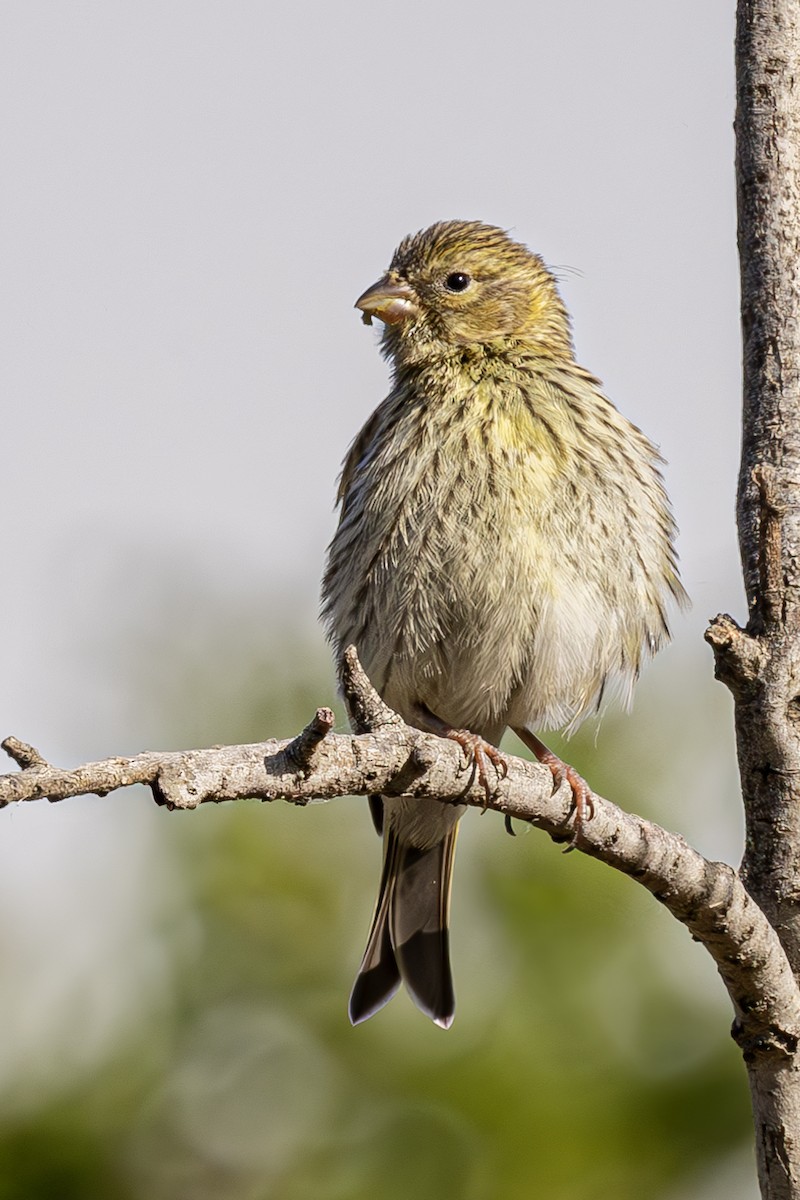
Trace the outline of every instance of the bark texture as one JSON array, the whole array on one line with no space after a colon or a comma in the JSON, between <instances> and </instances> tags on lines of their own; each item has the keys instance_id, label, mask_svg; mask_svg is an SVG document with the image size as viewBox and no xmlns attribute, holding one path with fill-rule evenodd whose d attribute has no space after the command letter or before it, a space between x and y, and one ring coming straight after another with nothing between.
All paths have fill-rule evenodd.
<instances>
[{"instance_id":1,"label":"bark texture","mask_svg":"<svg viewBox=\"0 0 800 1200\"><path fill-rule=\"evenodd\" d=\"M734 694L738 751L747 833L741 877L778 934L796 978L800 969L800 432L800 74L800 5L797 0L738 0L736 54L737 86L737 184L742 295L743 365L743 441L737 512L749 618L744 631L729 617L718 617L707 634L716 652L718 673ZM780 1060L758 1053L747 1056L752 1096L761 1194L772 1200L800 1197L800 1065L796 1049Z\"/></svg>"},{"instance_id":2,"label":"bark texture","mask_svg":"<svg viewBox=\"0 0 800 1200\"><path fill-rule=\"evenodd\" d=\"M572 842L572 791L565 782L554 792L552 774L547 767L508 756L508 770L490 799L456 743L408 726L383 703L368 681L351 646L345 654L341 683L357 735L335 735L331 710L319 709L307 727L293 740L175 752L146 752L131 758L114 758L68 770L50 765L36 749L12 737L2 744L21 769L0 778L0 806L46 798L54 802L89 792L101 795L138 783L149 787L158 803L173 809L192 809L203 803L256 798L266 801L281 799L300 805L350 794L411 795L491 809L541 828L557 841ZM734 1035L746 1056L776 1064L793 1061L800 1038L800 995L781 942L735 871L726 864L706 860L681 837L595 796L593 818L583 826L575 848L632 877L661 902L710 953L730 996L735 1014Z\"/></svg>"}]
</instances>

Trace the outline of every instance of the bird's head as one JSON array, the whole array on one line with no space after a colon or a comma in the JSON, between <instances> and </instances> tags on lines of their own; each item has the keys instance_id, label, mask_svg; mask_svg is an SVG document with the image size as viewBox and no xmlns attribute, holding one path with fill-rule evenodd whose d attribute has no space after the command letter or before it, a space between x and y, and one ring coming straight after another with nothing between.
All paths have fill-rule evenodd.
<instances>
[{"instance_id":1,"label":"bird's head","mask_svg":"<svg viewBox=\"0 0 800 1200\"><path fill-rule=\"evenodd\" d=\"M384 352L398 359L420 359L455 348L513 341L533 345L541 352L571 353L570 323L552 275L539 257L512 239L502 230L479 222L452 221L439 223L400 242L387 273L355 302L367 324L376 316L385 323Z\"/></svg>"}]
</instances>

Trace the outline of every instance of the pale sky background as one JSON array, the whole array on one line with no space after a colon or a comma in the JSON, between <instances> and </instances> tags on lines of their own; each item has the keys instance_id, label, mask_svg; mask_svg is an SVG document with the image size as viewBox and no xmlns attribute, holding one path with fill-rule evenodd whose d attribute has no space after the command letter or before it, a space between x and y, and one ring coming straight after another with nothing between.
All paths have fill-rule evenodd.
<instances>
[{"instance_id":1,"label":"pale sky background","mask_svg":"<svg viewBox=\"0 0 800 1200\"><path fill-rule=\"evenodd\" d=\"M603 379L608 396L661 447L679 526L683 576L695 608L676 628L678 646L712 660L700 637L707 618L722 609L744 616L733 517L739 435L740 359L733 161L733 0L598 0L301 4L21 0L0 9L0 296L4 345L0 368L3 421L0 736L13 732L64 763L135 749L158 738L98 667L105 644L149 603L167 568L226 598L263 594L265 625L288 593L313 639L321 562L333 525L333 487L346 446L387 388L387 369L352 302L383 270L401 236L441 218L477 218L507 227L557 268L573 319L578 359ZM0 903L38 921L36 936L55 945L67 935L46 909L55 888L68 914L83 922L89 909L85 839L100 839L121 887L154 851L151 827L130 815L127 853L116 862L117 837L88 803L0 814Z\"/></svg>"},{"instance_id":2,"label":"pale sky background","mask_svg":"<svg viewBox=\"0 0 800 1200\"><path fill-rule=\"evenodd\" d=\"M2 116L2 387L6 435L1 490L6 583L0 596L4 657L0 726L59 750L66 694L93 716L78 658L168 563L183 564L224 592L295 587L313 624L321 562L333 525L333 485L347 444L387 388L387 370L352 304L384 268L400 236L442 217L480 218L509 228L559 270L580 360L603 379L609 396L661 446L681 534L681 559L695 614L677 633L694 639L709 614L738 605L733 499L738 441L739 347L733 170L732 1L709 0L653 5L627 0L518 4L321 5L245 3L26 3L0 12L0 112Z\"/></svg>"}]
</instances>

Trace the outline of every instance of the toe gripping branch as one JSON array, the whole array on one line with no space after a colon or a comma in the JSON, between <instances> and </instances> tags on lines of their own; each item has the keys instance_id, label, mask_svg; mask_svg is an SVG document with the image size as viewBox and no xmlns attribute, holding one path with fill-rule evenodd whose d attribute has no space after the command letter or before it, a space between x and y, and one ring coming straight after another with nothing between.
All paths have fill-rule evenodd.
<instances>
[{"instance_id":1,"label":"toe gripping branch","mask_svg":"<svg viewBox=\"0 0 800 1200\"><path fill-rule=\"evenodd\" d=\"M506 778L508 771L508 764L504 755L493 745L478 735L466 730L448 729L443 735L449 739L454 741L462 748L469 766L472 770L472 778L477 780L484 790L487 802L492 799L497 787L497 781ZM495 778L490 780L489 763L493 767Z\"/></svg>"}]
</instances>

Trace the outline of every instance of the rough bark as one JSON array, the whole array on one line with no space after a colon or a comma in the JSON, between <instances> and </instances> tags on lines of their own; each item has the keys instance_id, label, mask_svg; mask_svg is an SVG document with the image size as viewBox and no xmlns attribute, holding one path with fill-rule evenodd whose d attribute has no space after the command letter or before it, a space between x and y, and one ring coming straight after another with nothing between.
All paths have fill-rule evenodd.
<instances>
[{"instance_id":1,"label":"rough bark","mask_svg":"<svg viewBox=\"0 0 800 1200\"><path fill-rule=\"evenodd\" d=\"M363 673L353 647L345 654L342 683L356 735L333 735L333 713L322 708L296 739L178 752L148 752L129 758L115 758L65 771L50 764L33 747L9 737L2 746L22 769L0 778L0 806L43 798L55 801L82 794L103 794L135 784L148 785L158 803L173 808L194 808L203 803L255 798L267 801L281 799L299 804L351 794L406 794L488 808L544 829L555 841L572 842L572 792L566 783L554 791L551 772L545 767L509 756L507 772L490 798L454 742L409 727L383 703ZM583 826L575 848L634 878L661 902L710 953L731 998L735 1014L734 1035L746 1056L777 1064L794 1058L800 1037L800 995L779 939L734 870L726 864L706 860L679 836L595 796L593 818Z\"/></svg>"},{"instance_id":2,"label":"rough bark","mask_svg":"<svg viewBox=\"0 0 800 1200\"><path fill-rule=\"evenodd\" d=\"M743 881L777 932L796 978L800 969L800 622L800 396L800 326L800 6L797 0L738 0L736 60L737 77L736 154L742 298L743 362L743 441L737 512L749 618L744 631L729 617L718 617L707 633L717 657L717 672L733 691L739 764L746 821L746 845L741 871ZM760 1186L768 1200L800 1197L800 1061L796 1051L780 1060L758 1054L748 1056Z\"/></svg>"}]
</instances>

